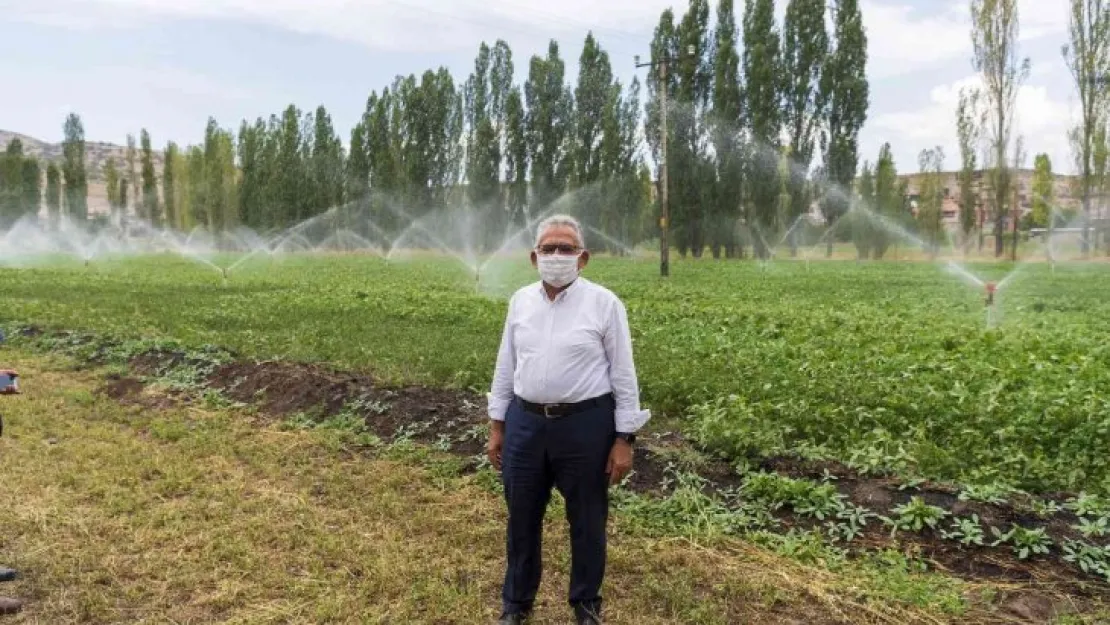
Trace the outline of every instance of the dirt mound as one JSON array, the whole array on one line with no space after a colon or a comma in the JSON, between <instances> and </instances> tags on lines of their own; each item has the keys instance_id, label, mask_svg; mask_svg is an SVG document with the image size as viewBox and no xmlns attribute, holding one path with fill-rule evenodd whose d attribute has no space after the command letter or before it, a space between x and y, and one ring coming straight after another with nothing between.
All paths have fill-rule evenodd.
<instances>
[{"instance_id":1,"label":"dirt mound","mask_svg":"<svg viewBox=\"0 0 1110 625\"><path fill-rule=\"evenodd\" d=\"M109 377L107 383L101 388L99 392L123 404L140 406L151 409L166 409L181 404L190 402L191 398L185 392L169 389L160 389L156 392L149 388L144 381L135 377L114 375Z\"/></svg>"},{"instance_id":2,"label":"dirt mound","mask_svg":"<svg viewBox=\"0 0 1110 625\"><path fill-rule=\"evenodd\" d=\"M145 385L143 381L137 378L131 377L122 377L117 376L109 378L108 382L102 387L101 392L107 396L118 401L127 400L141 394L145 390Z\"/></svg>"},{"instance_id":3,"label":"dirt mound","mask_svg":"<svg viewBox=\"0 0 1110 625\"><path fill-rule=\"evenodd\" d=\"M483 405L476 396L461 391L420 387L391 388L378 385L368 376L343 374L317 366L274 361L258 362L236 362L217 367L208 377L208 385L220 390L231 399L246 403L257 403L267 413L285 417L300 414L319 422L344 413L363 419L367 428L383 439L409 438L420 443L435 445L442 450L472 456L484 452L487 423Z\"/></svg>"}]
</instances>

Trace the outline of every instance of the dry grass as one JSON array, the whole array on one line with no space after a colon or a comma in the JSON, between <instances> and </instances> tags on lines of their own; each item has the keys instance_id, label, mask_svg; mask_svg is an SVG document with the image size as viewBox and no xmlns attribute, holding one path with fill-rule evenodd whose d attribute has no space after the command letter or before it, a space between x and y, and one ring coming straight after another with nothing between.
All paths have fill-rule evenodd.
<instances>
[{"instance_id":1,"label":"dry grass","mask_svg":"<svg viewBox=\"0 0 1110 625\"><path fill-rule=\"evenodd\" d=\"M476 483L481 477L436 477L433 465L336 452L336 444L319 433L278 431L227 411L181 408L162 411L118 404L93 392L100 382L94 373L74 372L66 361L5 351L2 360L22 370L26 395L1 400L6 429L0 444L5 501L0 538L0 561L23 570L24 579L1 589L26 600L26 611L4 623L482 623L496 618L503 553L503 505L496 495ZM620 519L612 527L611 563L605 589L611 623L931 623L945 621L941 616L883 600L860 580L801 565L739 541L703 547L681 539L660 540L622 533ZM552 510L546 530L546 575L541 592L538 623L569 622L564 596L569 567L566 530L557 510Z\"/></svg>"}]
</instances>

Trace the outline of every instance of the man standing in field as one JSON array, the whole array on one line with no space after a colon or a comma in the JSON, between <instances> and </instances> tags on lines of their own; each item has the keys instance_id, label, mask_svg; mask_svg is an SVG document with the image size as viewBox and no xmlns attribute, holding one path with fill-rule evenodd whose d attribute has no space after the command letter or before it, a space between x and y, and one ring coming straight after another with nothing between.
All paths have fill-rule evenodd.
<instances>
[{"instance_id":1,"label":"man standing in field","mask_svg":"<svg viewBox=\"0 0 1110 625\"><path fill-rule=\"evenodd\" d=\"M589 260L579 222L568 216L553 216L540 223L531 259L542 280L517 291L510 301L488 404L491 428L487 457L501 473L509 514L507 533L507 565L502 594L502 625L524 624L531 613L541 577L541 539L543 519L553 485L564 496L571 535L572 559L569 598L579 625L600 625L601 599L600 592L605 568L609 486L617 483L631 470L635 435L651 415L640 408L638 384L633 361L632 343L625 307L611 291L578 276Z\"/></svg>"},{"instance_id":2,"label":"man standing in field","mask_svg":"<svg viewBox=\"0 0 1110 625\"><path fill-rule=\"evenodd\" d=\"M7 597L0 596L0 615L12 614L17 613L22 609L22 604L19 600ZM11 569L0 567L0 582L4 582L11 581L17 578L17 572ZM18 391L14 385L0 383L0 395L18 394ZM0 377L9 380L14 379L18 374L12 370L0 368ZM0 343L3 339L3 334L0 332Z\"/></svg>"}]
</instances>

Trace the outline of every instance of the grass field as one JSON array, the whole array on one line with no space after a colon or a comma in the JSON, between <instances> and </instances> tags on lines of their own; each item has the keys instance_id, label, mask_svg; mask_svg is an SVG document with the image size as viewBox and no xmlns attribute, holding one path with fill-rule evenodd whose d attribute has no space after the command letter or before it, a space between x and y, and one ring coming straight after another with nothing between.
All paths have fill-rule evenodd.
<instances>
[{"instance_id":1,"label":"grass field","mask_svg":"<svg viewBox=\"0 0 1110 625\"><path fill-rule=\"evenodd\" d=\"M788 452L816 458L837 458L863 469L1045 491L1060 490L1110 493L1110 349L1110 266L1028 264L1000 296L998 327L987 331L982 293L933 263L776 262L764 267L751 263L678 262L671 280L660 281L654 262L605 259L592 264L586 275L614 289L628 304L645 403L659 414L679 421L687 433L735 458ZM356 256L250 262L237 269L226 283L215 270L176 257L0 271L0 322L26 323L230 347L246 355L326 362L370 372L383 379L484 390L491 375L507 293L534 278L524 263L496 263L476 281L462 266L449 260L422 259L392 264ZM982 265L971 269L996 280L1010 269L1004 265Z\"/></svg>"},{"instance_id":2,"label":"grass field","mask_svg":"<svg viewBox=\"0 0 1110 625\"><path fill-rule=\"evenodd\" d=\"M503 550L504 510L489 471L462 476L451 458L406 445L357 448L339 431L290 429L258 412L215 405L174 405L157 409L135 403L122 404L100 393L104 370L76 369L73 360L5 349L0 356L28 379L25 395L3 400L6 429L0 443L6 501L0 545L3 563L23 570L24 580L0 588L27 601L26 611L5 623L489 623L496 617ZM609 622L617 624L842 623L980 623L998 620L985 603L1008 596L1008 586L975 585L919 573L899 553L841 563L833 573L820 561L809 566L744 542L719 536L662 534L644 528L635 515L621 511L613 522L606 592ZM567 537L558 500L548 515L545 546L547 573L541 590L537 624L568 622L564 596L569 570Z\"/></svg>"},{"instance_id":3,"label":"grass field","mask_svg":"<svg viewBox=\"0 0 1110 625\"><path fill-rule=\"evenodd\" d=\"M1107 615L1090 578L1110 578L1110 459L1110 266L1024 264L1000 297L989 329L982 293L934 263L752 262L679 261L665 282L651 260L597 259L586 274L616 291L628 305L645 404L657 414L649 429L667 444L645 442L640 486L619 491L609 589L612 623L1008 622L1096 623ZM464 470L460 457L413 444L402 431L380 439L363 434L358 403L332 413L270 414L257 407L232 407L190 368L153 374L145 394L183 387L199 401L120 402L100 394L105 370L89 370L88 351L103 348L61 337L24 338L18 333L0 359L24 372L27 395L4 401L3 476L14 503L0 553L27 572L27 580L4 590L31 600L25 623L182 622L482 622L494 616L502 555L503 507L489 469ZM476 278L453 260L426 257L391 263L358 255L251 260L225 278L209 267L170 256L0 271L0 324L11 330L28 325L235 350L239 359L270 358L360 371L379 381L485 392L491 373L508 293L535 278L526 263L495 262ZM557 507L549 520L548 563L540 622L562 622L567 565L565 538ZM753 471L763 460L790 457L848 465L838 476ZM718 460L674 442L673 428L741 470L707 492L697 473ZM121 342L98 365L119 376L137 356L166 344ZM998 280L1014 268L987 263L969 268L985 280ZM957 481L964 490L918 489L922 478ZM41 347L84 355L84 361L42 355ZM956 566L965 581L921 571ZM290 368L293 382L327 381Z\"/></svg>"}]
</instances>

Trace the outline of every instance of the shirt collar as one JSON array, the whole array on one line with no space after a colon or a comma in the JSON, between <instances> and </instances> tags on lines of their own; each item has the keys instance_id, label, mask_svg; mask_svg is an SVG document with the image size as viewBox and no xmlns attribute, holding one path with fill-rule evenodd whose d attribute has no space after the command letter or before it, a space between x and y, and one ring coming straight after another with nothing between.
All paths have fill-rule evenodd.
<instances>
[{"instance_id":1,"label":"shirt collar","mask_svg":"<svg viewBox=\"0 0 1110 625\"><path fill-rule=\"evenodd\" d=\"M579 289L580 284L585 280L580 274L579 277L566 288L557 295L554 300L548 300L546 291L542 280L537 283L537 288L544 302L556 302L566 298L572 293Z\"/></svg>"}]
</instances>

